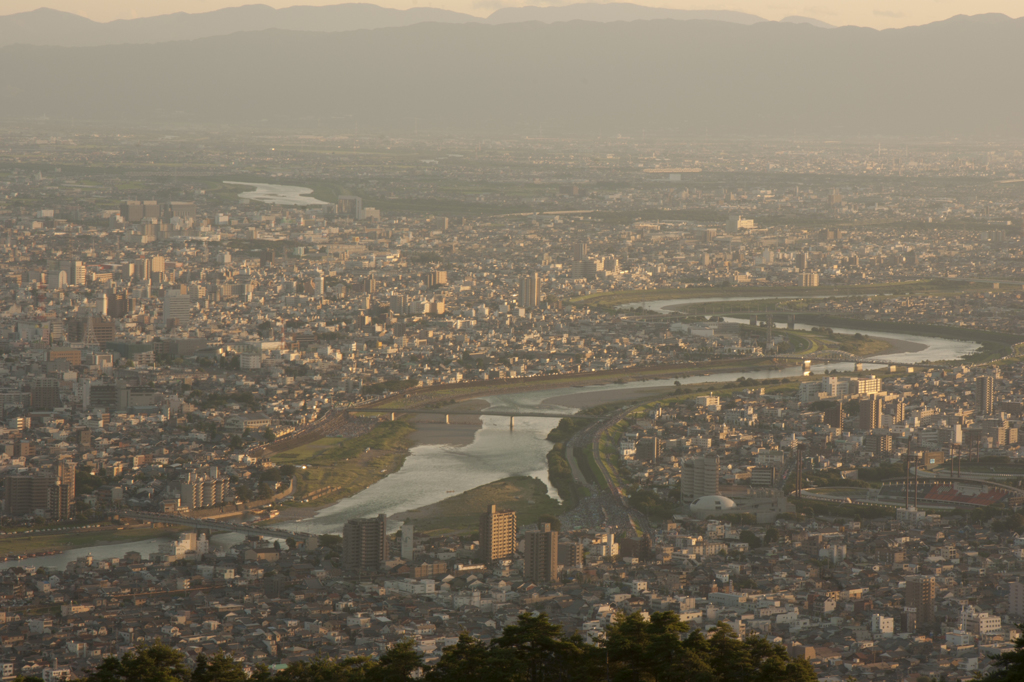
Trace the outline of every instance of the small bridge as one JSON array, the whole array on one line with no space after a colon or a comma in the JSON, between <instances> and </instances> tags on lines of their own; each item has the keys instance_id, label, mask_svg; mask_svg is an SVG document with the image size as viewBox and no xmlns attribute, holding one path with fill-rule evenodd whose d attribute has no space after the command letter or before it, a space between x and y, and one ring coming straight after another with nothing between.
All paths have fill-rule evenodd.
<instances>
[{"instance_id":1,"label":"small bridge","mask_svg":"<svg viewBox=\"0 0 1024 682\"><path fill-rule=\"evenodd\" d=\"M279 529L267 526L257 526L241 523L233 523L211 519L197 518L174 514L128 511L119 513L122 517L145 521L223 532L235 532L250 536L266 536L290 538L304 543L318 536L313 534Z\"/></svg>"}]
</instances>

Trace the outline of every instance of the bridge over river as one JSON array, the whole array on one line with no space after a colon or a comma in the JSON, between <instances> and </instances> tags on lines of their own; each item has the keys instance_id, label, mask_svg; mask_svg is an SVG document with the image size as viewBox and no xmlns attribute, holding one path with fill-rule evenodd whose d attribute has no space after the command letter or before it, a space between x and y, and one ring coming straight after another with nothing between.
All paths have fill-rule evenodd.
<instances>
[{"instance_id":1,"label":"bridge over river","mask_svg":"<svg viewBox=\"0 0 1024 682\"><path fill-rule=\"evenodd\" d=\"M249 536L265 536L290 538L308 544L310 540L315 540L317 536L313 534L286 530L268 526L255 526L250 524L229 522L212 519L197 518L182 515L132 511L119 513L121 517L157 523L189 527L199 529L224 532L234 532Z\"/></svg>"}]
</instances>

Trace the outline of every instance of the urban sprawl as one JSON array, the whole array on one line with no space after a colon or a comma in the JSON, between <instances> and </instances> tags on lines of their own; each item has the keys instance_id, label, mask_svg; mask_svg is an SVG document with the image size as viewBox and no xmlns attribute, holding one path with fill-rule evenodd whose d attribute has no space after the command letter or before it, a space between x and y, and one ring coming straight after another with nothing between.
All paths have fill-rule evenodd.
<instances>
[{"instance_id":1,"label":"urban sprawl","mask_svg":"<svg viewBox=\"0 0 1024 682\"><path fill-rule=\"evenodd\" d=\"M1018 433L1024 417L1024 148L977 144L512 139L508 140L57 131L40 122L37 129L0 135L0 477L3 503L0 554L2 678L84 679L105 660L159 642L178 651L189 668L222 653L250 672L279 670L324 658L383 657L401 645L432 666L466 634L490 644L525 614L544 617L580 643L601 645L626 615L672 612L692 631L762 637L811 665L819 680L971 679L995 670L994 657L1013 652L1024 616L1024 459ZM470 486L458 478L417 500L375 499L377 488L441 448L484 477ZM541 446L530 476L509 474L496 460L524 456L514 436L535 431Z\"/></svg>"}]
</instances>

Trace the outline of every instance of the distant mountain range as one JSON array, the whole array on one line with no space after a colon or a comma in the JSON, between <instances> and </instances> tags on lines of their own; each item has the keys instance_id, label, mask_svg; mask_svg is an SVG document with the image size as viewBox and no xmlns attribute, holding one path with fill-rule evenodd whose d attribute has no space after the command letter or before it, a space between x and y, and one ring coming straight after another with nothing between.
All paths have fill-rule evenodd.
<instances>
[{"instance_id":1,"label":"distant mountain range","mask_svg":"<svg viewBox=\"0 0 1024 682\"><path fill-rule=\"evenodd\" d=\"M461 13L434 8L391 9L365 3L350 3L326 6L299 6L277 9L264 5L248 5L195 14L182 13L101 23L70 13L45 8L29 12L0 16L0 46L19 44L63 46L68 47L150 43L206 38L242 32L273 29L330 32L399 27L425 22L502 24L535 21L546 23L570 21L589 21L608 22L665 19L686 20L712 20L743 24L751 24L766 21L758 16L740 12L661 9L626 3L584 3L547 7L511 7L500 9L484 19ZM823 22L802 17L787 17L784 22L807 23L827 27Z\"/></svg>"},{"instance_id":2,"label":"distant mountain range","mask_svg":"<svg viewBox=\"0 0 1024 682\"><path fill-rule=\"evenodd\" d=\"M418 23L408 26L333 33L276 30L252 31L185 42L91 47L6 46L0 49L0 120L37 118L162 126L235 125L324 132L564 135L667 134L690 138L707 135L815 136L1021 136L1024 132L1024 76L1018 67L1024 20L981 14L917 27L881 31L852 27L824 29L807 24L664 19L623 22Z\"/></svg>"}]
</instances>

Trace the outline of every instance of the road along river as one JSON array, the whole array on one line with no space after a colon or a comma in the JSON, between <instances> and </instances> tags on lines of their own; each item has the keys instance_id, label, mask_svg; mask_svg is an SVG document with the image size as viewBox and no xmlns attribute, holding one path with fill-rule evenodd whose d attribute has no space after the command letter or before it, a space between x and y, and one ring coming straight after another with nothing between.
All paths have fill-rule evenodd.
<instances>
[{"instance_id":1,"label":"road along river","mask_svg":"<svg viewBox=\"0 0 1024 682\"><path fill-rule=\"evenodd\" d=\"M551 497L558 497L548 479L546 457L552 445L545 438L562 417L576 412L578 408L558 404L559 399L577 398L581 395L607 393L607 402L620 400L625 391L673 386L676 378L619 384L563 387L545 390L494 395L485 398L491 410L549 413L550 417L516 417L515 428L510 430L508 417L484 415L472 443L465 445L426 444L414 446L401 469L353 496L320 510L315 517L289 524L290 529L315 533L340 533L345 522L350 519L385 514L389 516L431 504L491 482L516 475L533 476L547 484ZM863 332L878 338L887 338L924 345L924 349L910 352L885 354L885 361L911 363L960 359L976 351L980 345L971 342L893 333ZM118 557L129 551L137 551L145 555L157 551L158 541L150 540L81 548L50 556L0 564L0 568L22 565L62 568L70 561L91 554L95 559ZM802 376L802 367L794 366L779 369L721 372L677 379L680 384L727 382L743 377L760 379ZM240 534L224 534L213 537L214 547L228 547L240 541ZM842 372L855 370L853 363L828 363L827 368ZM659 308L667 312L670 305L693 304L694 298L663 302ZM840 333L857 333L856 329L834 329Z\"/></svg>"}]
</instances>

